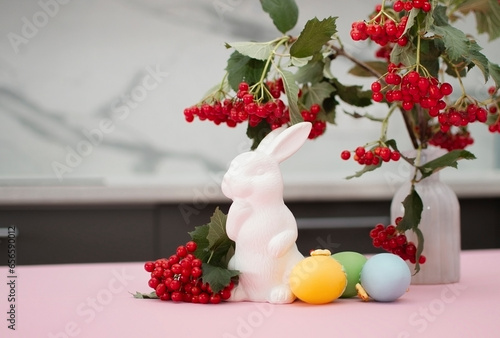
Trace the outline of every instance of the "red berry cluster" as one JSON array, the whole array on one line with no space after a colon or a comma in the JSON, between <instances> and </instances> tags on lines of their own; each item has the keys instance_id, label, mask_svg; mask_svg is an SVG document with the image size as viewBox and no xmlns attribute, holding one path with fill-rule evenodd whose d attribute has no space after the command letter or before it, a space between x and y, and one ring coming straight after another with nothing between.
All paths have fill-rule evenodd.
<instances>
[{"instance_id":1,"label":"red berry cluster","mask_svg":"<svg viewBox=\"0 0 500 338\"><path fill-rule=\"evenodd\" d=\"M308 121L312 123L312 127L311 131L309 135L309 139L314 139L321 135L325 132L326 128L326 122L318 118L318 114L321 110L321 106L318 104L312 104L309 110L305 109L300 112L304 121Z\"/></svg>"},{"instance_id":2,"label":"red berry cluster","mask_svg":"<svg viewBox=\"0 0 500 338\"><path fill-rule=\"evenodd\" d=\"M379 79L371 84L372 95L372 99L377 102L381 102L385 98L389 103L394 102L399 102L404 110L411 110L416 103L428 111L431 117L437 116L441 110L445 109L447 106L442 97L450 95L453 91L453 87L447 82L441 83L435 78L431 76L428 77L422 76L415 70L408 71L404 75L400 76L398 66L391 63L388 67L388 71L383 79L388 86L384 87Z\"/></svg>"},{"instance_id":3,"label":"red berry cluster","mask_svg":"<svg viewBox=\"0 0 500 338\"><path fill-rule=\"evenodd\" d=\"M432 6L429 0L410 0L406 1L398 0L394 2L393 7L394 11L399 12L403 11L404 10L408 12L412 10L413 8L420 9L425 12L429 12L432 8Z\"/></svg>"},{"instance_id":4,"label":"red berry cluster","mask_svg":"<svg viewBox=\"0 0 500 338\"><path fill-rule=\"evenodd\" d=\"M403 34L407 23L408 17L404 15L399 22L396 22L384 15L382 15L373 20L372 20L367 23L364 21L359 21L352 23L350 34L351 38L355 41L365 40L369 38L373 41L381 46L385 46L391 43L396 43L404 47L408 42L408 38Z\"/></svg>"},{"instance_id":5,"label":"red berry cluster","mask_svg":"<svg viewBox=\"0 0 500 338\"><path fill-rule=\"evenodd\" d=\"M488 126L488 130L493 133L496 132L500 133L500 114L495 121L491 124ZM494 112L493 114L495 114ZM495 110L496 112L496 109Z\"/></svg>"},{"instance_id":6,"label":"red berry cluster","mask_svg":"<svg viewBox=\"0 0 500 338\"><path fill-rule=\"evenodd\" d=\"M464 127L471 123L478 121L483 123L487 121L488 116L488 112L485 108L479 107L474 103L469 103L465 108L459 109L455 107L451 107L443 112L437 112L437 115L441 130L441 131L446 132L453 126L458 127ZM429 116L435 117L436 111L435 109L429 109Z\"/></svg>"},{"instance_id":7,"label":"red berry cluster","mask_svg":"<svg viewBox=\"0 0 500 338\"><path fill-rule=\"evenodd\" d=\"M491 97L493 101L493 102L490 106L489 104L488 110L491 115L493 115L492 122L490 123L489 124L488 128L490 132L494 133L495 132L499 132L500 134L500 121L499 106L500 98L497 96L498 92L496 87L492 86L488 88L488 92Z\"/></svg>"},{"instance_id":8,"label":"red berry cluster","mask_svg":"<svg viewBox=\"0 0 500 338\"><path fill-rule=\"evenodd\" d=\"M361 146L355 149L353 159L361 165L378 165L381 161L385 162L394 161L398 161L401 156L399 152L395 150L391 150L390 148L381 146L376 147L372 150L367 150ZM351 156L351 152L347 150L343 150L340 157L344 160L348 160Z\"/></svg>"},{"instance_id":9,"label":"red berry cluster","mask_svg":"<svg viewBox=\"0 0 500 338\"><path fill-rule=\"evenodd\" d=\"M384 46L381 46L376 50L375 55L376 57L384 59L388 62L390 62L391 55L394 45L390 43Z\"/></svg>"},{"instance_id":10,"label":"red berry cluster","mask_svg":"<svg viewBox=\"0 0 500 338\"><path fill-rule=\"evenodd\" d=\"M468 146L473 144L474 141L469 132L465 130L459 129L455 134L450 131L445 132L441 131L436 132L429 141L429 144L440 147L449 151L460 149L464 149Z\"/></svg>"},{"instance_id":11,"label":"red berry cluster","mask_svg":"<svg viewBox=\"0 0 500 338\"><path fill-rule=\"evenodd\" d=\"M222 102L217 100L211 104L205 103L187 108L183 111L187 122L192 122L196 116L201 120L208 120L213 122L217 125L224 123L231 127L243 122L248 121L250 126L257 126L262 120L266 120L273 129L289 122L289 115L288 108L279 97L284 91L282 81L278 80L274 82L268 82L267 85L271 94L274 98L266 102L260 102L256 101L254 95L248 91L250 86L245 82L241 82L235 98L225 98Z\"/></svg>"},{"instance_id":12,"label":"red berry cluster","mask_svg":"<svg viewBox=\"0 0 500 338\"><path fill-rule=\"evenodd\" d=\"M193 122L196 116L201 120L208 120L213 122L217 125L224 123L231 127L235 127L239 123L248 121L250 127L255 127L265 120L273 130L290 122L289 109L280 97L284 91L283 81L280 78L274 81L266 81L266 87L272 98L265 102L257 98L251 93L249 85L245 82L241 82L235 97L231 98L226 98L222 101L216 101L210 104L205 102L200 105L195 105L184 110L184 115L187 122ZM319 119L317 114L322 108L317 104L313 104L309 110L302 111L303 120L312 122L313 126L309 138L313 139L323 134L326 128L326 122Z\"/></svg>"},{"instance_id":13,"label":"red berry cluster","mask_svg":"<svg viewBox=\"0 0 500 338\"><path fill-rule=\"evenodd\" d=\"M153 261L145 262L144 269L152 275L147 284L154 290L159 299L166 301L197 303L208 304L217 304L224 300L230 299L231 291L234 286L232 282L219 292L215 293L211 290L210 285L202 282L202 261L194 256L197 245L194 241L190 241L184 246L178 246L176 253L168 258L164 258Z\"/></svg>"},{"instance_id":14,"label":"red berry cluster","mask_svg":"<svg viewBox=\"0 0 500 338\"><path fill-rule=\"evenodd\" d=\"M407 240L407 238L404 234L397 232L396 226L392 225L385 226L382 224L377 224L370 232L370 236L374 247L383 249L399 256L404 260L408 260L415 265L416 261L416 255L417 249L414 243ZM419 260L419 264L424 264L427 258L423 255L420 255ZM401 218L396 219L396 224L397 224Z\"/></svg>"}]
</instances>

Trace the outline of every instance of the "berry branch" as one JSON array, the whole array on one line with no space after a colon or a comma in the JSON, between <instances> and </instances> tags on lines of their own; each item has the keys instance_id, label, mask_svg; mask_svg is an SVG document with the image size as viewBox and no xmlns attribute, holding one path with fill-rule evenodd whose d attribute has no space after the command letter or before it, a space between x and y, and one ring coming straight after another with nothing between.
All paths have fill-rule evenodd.
<instances>
[{"instance_id":1,"label":"berry branch","mask_svg":"<svg viewBox=\"0 0 500 338\"><path fill-rule=\"evenodd\" d=\"M367 18L353 22L350 28L350 36L353 41L368 41L377 48L374 61L363 61L348 52L337 35L336 17L310 19L296 38L285 34L297 24L298 8L293 0L261 0L262 8L270 16L281 35L276 39L266 42L244 42L225 44L234 50L227 62L226 75L213 95L184 110L185 119L190 123L196 118L233 127L240 123L247 123L247 136L253 140L252 148L256 147L268 132L283 125L288 126L303 120L314 124L309 138L314 139L324 134L328 124L335 125L339 102L344 102L354 109L369 107L376 103L388 104L384 117L348 112L353 118L364 117L382 124L379 138L340 153L343 160L354 159L363 168L348 178L359 177L382 166L384 162L397 161L402 157L416 169L411 182L412 190L405 201L405 213L396 231L415 231L420 242L414 244L416 269L422 253L424 238L418 227L422 211L420 198L414 186L422 179L446 167L456 167L458 160L475 158L465 148L474 143L469 131L469 124L476 123L485 124L489 132L500 133L499 93L500 83L500 66L488 60L474 38L453 25L454 20L471 13L477 17L477 33L487 33L491 41L500 37L500 5L497 0L454 2L442 0L383 0ZM401 112L408 136L416 153L416 158L408 158L400 154L396 140L389 139L388 126L396 108ZM376 79L369 88L344 85L333 72L332 64L341 56L354 64L349 74ZM488 89L489 97L481 101L467 91L463 82L469 72L480 70L486 83L491 80L494 84ZM440 147L447 150L446 154L428 163L420 163L420 151L430 146ZM453 99L454 88L448 78L457 79L461 93L457 99Z\"/></svg>"}]
</instances>

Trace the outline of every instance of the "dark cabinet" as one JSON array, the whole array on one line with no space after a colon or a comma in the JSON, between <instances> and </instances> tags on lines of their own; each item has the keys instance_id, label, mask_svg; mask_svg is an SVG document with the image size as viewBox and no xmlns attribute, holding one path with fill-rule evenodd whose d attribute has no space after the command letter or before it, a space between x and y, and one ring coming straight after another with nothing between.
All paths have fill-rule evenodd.
<instances>
[{"instance_id":1,"label":"dark cabinet","mask_svg":"<svg viewBox=\"0 0 500 338\"><path fill-rule=\"evenodd\" d=\"M11 208L1 207L0 212L0 227L15 226L17 231L16 246L17 264L81 263L92 262L110 262L144 260L154 255L155 208L97 207L19 207ZM6 258L6 242L4 239L0 245L0 249ZM6 259L2 259L2 265L6 264Z\"/></svg>"},{"instance_id":2,"label":"dark cabinet","mask_svg":"<svg viewBox=\"0 0 500 338\"><path fill-rule=\"evenodd\" d=\"M135 261L144 261L168 256L175 252L177 246L183 244L190 239L188 233L196 226L207 224L217 206L226 214L229 207L228 203L211 203L200 205L181 203L134 205L22 206L0 206L0 229L14 225L18 232L16 240L17 265ZM316 248L327 248L333 252L350 250L365 253L380 252L373 247L367 232L378 223L389 224L389 201L308 201L286 203L296 217L299 229L298 248L305 254ZM475 249L500 248L500 198L471 198L460 200L462 224L462 250ZM1 265L7 265L7 242L5 238L0 238Z\"/></svg>"}]
</instances>

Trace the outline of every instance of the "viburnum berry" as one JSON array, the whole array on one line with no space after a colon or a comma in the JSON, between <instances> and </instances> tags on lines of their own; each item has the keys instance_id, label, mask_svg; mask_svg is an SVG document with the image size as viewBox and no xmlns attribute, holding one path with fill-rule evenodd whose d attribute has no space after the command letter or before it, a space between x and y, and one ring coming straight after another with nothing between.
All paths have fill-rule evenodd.
<instances>
[{"instance_id":1,"label":"viburnum berry","mask_svg":"<svg viewBox=\"0 0 500 338\"><path fill-rule=\"evenodd\" d=\"M154 288L152 289L156 289L156 288L158 285L160 283L158 278L153 277L149 279L148 283L149 287Z\"/></svg>"},{"instance_id":2,"label":"viburnum berry","mask_svg":"<svg viewBox=\"0 0 500 338\"><path fill-rule=\"evenodd\" d=\"M380 81L375 81L371 87L373 101L380 102L385 100L390 103L398 103L403 110L410 111L417 105L426 110L430 118L434 118L441 132L437 134L433 133L431 144L440 146L446 149L461 149L473 143L471 138L463 132L452 131L451 128L462 128L473 122L489 123L489 131L496 131L496 124L488 121L488 107L480 107L477 102L469 102L469 98L460 101L460 106L447 106L444 97L453 94L453 86L447 82L440 83L438 79L431 76L423 76L415 69L407 69L389 62L387 72L383 78L387 85L383 87ZM366 159L358 156L358 163L367 165ZM391 155L391 159L396 160L400 159L400 154ZM388 157L385 155L379 159L387 161ZM448 136L452 136L453 140L444 140ZM490 92L496 92L491 88ZM368 159L368 164L372 164Z\"/></svg>"},{"instance_id":3,"label":"viburnum berry","mask_svg":"<svg viewBox=\"0 0 500 338\"><path fill-rule=\"evenodd\" d=\"M221 302L221 298L219 294L214 294L210 296L210 303L213 304L219 304Z\"/></svg>"},{"instance_id":4,"label":"viburnum berry","mask_svg":"<svg viewBox=\"0 0 500 338\"><path fill-rule=\"evenodd\" d=\"M244 82L241 82L238 87L239 91L244 92L244 91L248 91L249 87L248 83Z\"/></svg>"},{"instance_id":5,"label":"viburnum berry","mask_svg":"<svg viewBox=\"0 0 500 338\"><path fill-rule=\"evenodd\" d=\"M432 9L432 6L430 2L426 1L422 4L421 10L427 13Z\"/></svg>"},{"instance_id":6,"label":"viburnum berry","mask_svg":"<svg viewBox=\"0 0 500 338\"><path fill-rule=\"evenodd\" d=\"M184 109L184 114L186 122L193 122L196 117L202 121L206 120L214 122L217 126L223 123L230 127L235 127L240 123L247 122L251 127L255 127L264 120L272 127L276 128L288 123L290 118L288 108L283 102L280 97L284 90L282 78L274 79L265 82L271 97L261 98L256 98L254 93L250 92L251 88L247 82L241 82L234 97L226 97L221 100L212 98L206 102Z\"/></svg>"},{"instance_id":7,"label":"viburnum berry","mask_svg":"<svg viewBox=\"0 0 500 338\"><path fill-rule=\"evenodd\" d=\"M405 77L410 84L417 84L420 79L420 76L418 72L413 70L414 71L409 71L405 76Z\"/></svg>"},{"instance_id":8,"label":"viburnum berry","mask_svg":"<svg viewBox=\"0 0 500 338\"><path fill-rule=\"evenodd\" d=\"M341 152L341 157L343 160L347 160L349 159L351 155L350 151L346 150L345 150Z\"/></svg>"},{"instance_id":9,"label":"viburnum berry","mask_svg":"<svg viewBox=\"0 0 500 338\"><path fill-rule=\"evenodd\" d=\"M304 108L301 112L301 115L304 121L312 122L312 128L308 137L310 139L314 139L318 137L324 133L326 129L326 122L322 120L319 116L321 109L321 105L315 103L310 106L309 110Z\"/></svg>"},{"instance_id":10,"label":"viburnum berry","mask_svg":"<svg viewBox=\"0 0 500 338\"><path fill-rule=\"evenodd\" d=\"M188 252L186 247L184 246L179 246L176 251L177 256L180 257L184 257L186 256Z\"/></svg>"},{"instance_id":11,"label":"viburnum berry","mask_svg":"<svg viewBox=\"0 0 500 338\"><path fill-rule=\"evenodd\" d=\"M441 131L436 132L433 136L429 141L429 144L440 147L449 151L459 149L463 149L470 145L472 145L474 141L471 137L469 132L460 129L455 132L449 130L445 132Z\"/></svg>"},{"instance_id":12,"label":"viburnum berry","mask_svg":"<svg viewBox=\"0 0 500 338\"><path fill-rule=\"evenodd\" d=\"M382 85L378 82L373 82L371 85L371 90L374 92L380 92L380 91L382 87Z\"/></svg>"},{"instance_id":13,"label":"viburnum berry","mask_svg":"<svg viewBox=\"0 0 500 338\"><path fill-rule=\"evenodd\" d=\"M353 22L351 25L350 37L355 41L361 41L369 39L383 47L388 47L388 53L380 56L388 59L388 54L396 42L401 46L405 46L408 41L407 37L403 34L405 31L408 18L407 14L399 16L395 22L392 17L390 17L380 4L375 10L376 14L372 16L368 22L361 21ZM399 13L405 10L410 11L414 6L410 3L411 9L406 6L409 2L404 2L399 0L394 2L393 7L394 11ZM420 2L425 0L416 0Z\"/></svg>"},{"instance_id":14,"label":"viburnum berry","mask_svg":"<svg viewBox=\"0 0 500 338\"><path fill-rule=\"evenodd\" d=\"M426 261L426 256L422 255L420 255L419 260L419 264L424 264Z\"/></svg>"},{"instance_id":15,"label":"viburnum berry","mask_svg":"<svg viewBox=\"0 0 500 338\"><path fill-rule=\"evenodd\" d=\"M230 298L231 294L231 289L227 288L225 288L219 292L220 297L222 300L226 300Z\"/></svg>"},{"instance_id":16,"label":"viburnum berry","mask_svg":"<svg viewBox=\"0 0 500 338\"><path fill-rule=\"evenodd\" d=\"M446 96L450 95L453 91L453 88L451 84L445 82L441 84L440 90L443 95Z\"/></svg>"},{"instance_id":17,"label":"viburnum berry","mask_svg":"<svg viewBox=\"0 0 500 338\"><path fill-rule=\"evenodd\" d=\"M191 275L195 278L197 278L201 276L202 274L202 269L199 267L193 267L191 271Z\"/></svg>"},{"instance_id":18,"label":"viburnum berry","mask_svg":"<svg viewBox=\"0 0 500 338\"><path fill-rule=\"evenodd\" d=\"M405 234L397 230L397 225L401 219L400 217L395 222L396 226L390 224L386 226L380 223L370 230L369 235L372 240L372 245L377 248L381 248L385 250L401 257L402 259L410 261L412 263L416 263L416 257L417 249L414 243L407 240ZM424 264L426 260L425 256L421 255L419 257L419 264Z\"/></svg>"},{"instance_id":19,"label":"viburnum berry","mask_svg":"<svg viewBox=\"0 0 500 338\"><path fill-rule=\"evenodd\" d=\"M148 272L152 272L154 270L155 266L154 262L149 261L144 264L144 269Z\"/></svg>"},{"instance_id":20,"label":"viburnum berry","mask_svg":"<svg viewBox=\"0 0 500 338\"><path fill-rule=\"evenodd\" d=\"M196 251L197 247L197 246L196 242L192 241L190 241L186 243L186 248L188 251L188 252L192 253Z\"/></svg>"},{"instance_id":21,"label":"viburnum berry","mask_svg":"<svg viewBox=\"0 0 500 338\"><path fill-rule=\"evenodd\" d=\"M210 294L209 296L206 292L202 292L198 297L200 303L204 304L208 304L210 300Z\"/></svg>"},{"instance_id":22,"label":"viburnum berry","mask_svg":"<svg viewBox=\"0 0 500 338\"><path fill-rule=\"evenodd\" d=\"M398 0L394 2L393 7L394 11L399 12L401 12L404 8L404 2L400 0Z\"/></svg>"},{"instance_id":23,"label":"viburnum berry","mask_svg":"<svg viewBox=\"0 0 500 338\"><path fill-rule=\"evenodd\" d=\"M190 241L183 245L179 246L174 254L169 257L145 262L144 269L151 275L147 285L151 287L158 298L163 301L186 302L206 304L217 304L230 298L234 283L232 281L221 290L217 292L213 292L211 286L207 283L202 283L202 279L203 271L202 267L203 263L201 259L197 258L194 254L197 248L197 243L194 241Z\"/></svg>"},{"instance_id":24,"label":"viburnum berry","mask_svg":"<svg viewBox=\"0 0 500 338\"><path fill-rule=\"evenodd\" d=\"M392 150L388 147L378 146L372 149L368 150L361 146L358 146L353 152L354 154L353 159L361 165L376 165L380 164L380 161L388 162L392 160L393 161L398 161L401 157L400 153L396 150ZM341 158L345 160L349 160L351 151L345 150L341 154Z\"/></svg>"},{"instance_id":25,"label":"viburnum berry","mask_svg":"<svg viewBox=\"0 0 500 338\"><path fill-rule=\"evenodd\" d=\"M384 97L382 93L378 92L374 92L373 91L372 96L373 101L377 102L381 102L382 101Z\"/></svg>"}]
</instances>

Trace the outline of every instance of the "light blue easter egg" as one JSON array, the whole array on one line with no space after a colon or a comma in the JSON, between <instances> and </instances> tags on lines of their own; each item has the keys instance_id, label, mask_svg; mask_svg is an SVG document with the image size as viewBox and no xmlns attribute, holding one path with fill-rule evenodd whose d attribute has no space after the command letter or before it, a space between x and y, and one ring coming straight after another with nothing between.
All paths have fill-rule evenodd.
<instances>
[{"instance_id":1,"label":"light blue easter egg","mask_svg":"<svg viewBox=\"0 0 500 338\"><path fill-rule=\"evenodd\" d=\"M389 302L394 301L402 296L407 291L411 281L411 272L408 266L402 258L394 254L388 253L381 253L373 256L367 260L362 269L360 277L360 283L370 297L376 301L385 302Z\"/></svg>"}]
</instances>

